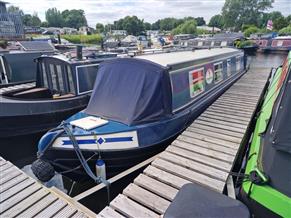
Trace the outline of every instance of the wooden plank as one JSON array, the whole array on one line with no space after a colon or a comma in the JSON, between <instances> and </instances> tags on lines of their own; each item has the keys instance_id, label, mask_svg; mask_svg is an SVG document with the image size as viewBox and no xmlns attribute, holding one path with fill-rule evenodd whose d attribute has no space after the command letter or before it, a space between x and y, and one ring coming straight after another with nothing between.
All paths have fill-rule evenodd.
<instances>
[{"instance_id":1,"label":"wooden plank","mask_svg":"<svg viewBox=\"0 0 291 218\"><path fill-rule=\"evenodd\" d=\"M1 216L6 217L13 217L17 216L22 212L26 210L28 208L32 206L34 209L34 204L38 202L39 200L43 198L50 193L48 191L44 189L41 189L39 190L28 197L26 198L22 201L11 208L1 215Z\"/></svg>"},{"instance_id":2,"label":"wooden plank","mask_svg":"<svg viewBox=\"0 0 291 218\"><path fill-rule=\"evenodd\" d=\"M178 191L178 190L168 185L158 181L144 174L140 174L134 181L134 183L141 187L150 191L170 201L172 201L176 195Z\"/></svg>"},{"instance_id":3,"label":"wooden plank","mask_svg":"<svg viewBox=\"0 0 291 218\"><path fill-rule=\"evenodd\" d=\"M68 204L64 201L60 199L59 199L52 204L43 210L34 217L35 218L45 218L43 217L47 218L52 217L63 208Z\"/></svg>"},{"instance_id":4,"label":"wooden plank","mask_svg":"<svg viewBox=\"0 0 291 218\"><path fill-rule=\"evenodd\" d=\"M226 182L227 184L227 190L228 196L234 199L236 199L235 189L234 187L233 180L232 176L229 176Z\"/></svg>"},{"instance_id":5,"label":"wooden plank","mask_svg":"<svg viewBox=\"0 0 291 218\"><path fill-rule=\"evenodd\" d=\"M216 104L214 104L209 107L211 108L230 111L236 111L240 113L238 114L244 114L249 115L253 114L253 109L246 109L234 107L228 106L224 106Z\"/></svg>"},{"instance_id":6,"label":"wooden plank","mask_svg":"<svg viewBox=\"0 0 291 218\"><path fill-rule=\"evenodd\" d=\"M238 124L231 121L226 121L226 120L224 121L216 119L203 117L200 117L196 120L201 121L206 121L215 123L222 124L226 126L234 127L239 129L246 130L247 126L247 125L242 124Z\"/></svg>"},{"instance_id":7,"label":"wooden plank","mask_svg":"<svg viewBox=\"0 0 291 218\"><path fill-rule=\"evenodd\" d=\"M225 155L227 155L231 157L234 155L235 151L235 149L231 148L229 148L219 145L208 142L201 141L201 140L189 137L184 135L180 135L176 140L178 140L190 143L191 144L194 146L204 149L206 149L218 152L220 152L216 154L218 154L225 157Z\"/></svg>"},{"instance_id":8,"label":"wooden plank","mask_svg":"<svg viewBox=\"0 0 291 218\"><path fill-rule=\"evenodd\" d=\"M200 124L194 122L190 125L194 130L199 129L215 133L218 133L229 136L241 138L243 137L243 133L239 133L223 129L219 129L211 126Z\"/></svg>"},{"instance_id":9,"label":"wooden plank","mask_svg":"<svg viewBox=\"0 0 291 218\"><path fill-rule=\"evenodd\" d=\"M0 171L1 173L10 168L14 166L8 162L5 163L5 164L0 167Z\"/></svg>"},{"instance_id":10,"label":"wooden plank","mask_svg":"<svg viewBox=\"0 0 291 218\"><path fill-rule=\"evenodd\" d=\"M247 126L249 122L246 120L241 120L230 118L225 116L221 116L213 115L205 113L204 115L204 113L198 118L204 118L217 120L222 121L230 122L236 124L244 125Z\"/></svg>"},{"instance_id":11,"label":"wooden plank","mask_svg":"<svg viewBox=\"0 0 291 218\"><path fill-rule=\"evenodd\" d=\"M230 163L234 160L234 156L229 155L227 154L201 147L195 145L185 141L179 140L176 139L173 143L172 141L172 145L174 145L178 147L180 147L184 149L190 150L190 151L194 152L211 157L216 159Z\"/></svg>"},{"instance_id":12,"label":"wooden plank","mask_svg":"<svg viewBox=\"0 0 291 218\"><path fill-rule=\"evenodd\" d=\"M131 183L123 190L123 194L138 202L142 205L143 205L160 214L163 214L169 206L171 202L154 194L132 183Z\"/></svg>"},{"instance_id":13,"label":"wooden plank","mask_svg":"<svg viewBox=\"0 0 291 218\"><path fill-rule=\"evenodd\" d=\"M167 172L150 165L144 170L144 174L145 174L150 177L162 182L171 186L175 188L179 189L184 185L192 182L183 178L179 177Z\"/></svg>"},{"instance_id":14,"label":"wooden plank","mask_svg":"<svg viewBox=\"0 0 291 218\"><path fill-rule=\"evenodd\" d=\"M79 211L72 216L70 217L73 218L86 218L89 216L86 216L83 212ZM110 217L114 218L116 217L108 216L106 217Z\"/></svg>"},{"instance_id":15,"label":"wooden plank","mask_svg":"<svg viewBox=\"0 0 291 218\"><path fill-rule=\"evenodd\" d=\"M39 184L34 184L30 186L22 191L19 192L15 195L11 197L2 203L0 205L0 214L1 214L26 198L31 195L38 190L42 188L41 187Z\"/></svg>"},{"instance_id":16,"label":"wooden plank","mask_svg":"<svg viewBox=\"0 0 291 218\"><path fill-rule=\"evenodd\" d=\"M159 216L158 214L146 208L131 200L125 196L121 194L119 194L110 204L111 207L115 209L115 210L128 217L133 218L139 217L148 218L158 218Z\"/></svg>"},{"instance_id":17,"label":"wooden plank","mask_svg":"<svg viewBox=\"0 0 291 218\"><path fill-rule=\"evenodd\" d=\"M229 119L236 120L236 121L241 123L248 124L250 120L249 118L235 116L235 115L216 113L211 111L209 111L208 110L203 113L203 116L209 117L211 117L209 116L223 119L226 118L224 119Z\"/></svg>"},{"instance_id":18,"label":"wooden plank","mask_svg":"<svg viewBox=\"0 0 291 218\"><path fill-rule=\"evenodd\" d=\"M209 143L217 144L235 150L239 147L239 143L235 142L233 142L226 140L220 139L212 136L200 134L192 129L193 128L188 128L183 134L187 136L189 136L196 139Z\"/></svg>"},{"instance_id":19,"label":"wooden plank","mask_svg":"<svg viewBox=\"0 0 291 218\"><path fill-rule=\"evenodd\" d=\"M77 210L69 205L68 205L62 209L55 215L53 216L56 218L68 218L75 214L77 211Z\"/></svg>"},{"instance_id":20,"label":"wooden plank","mask_svg":"<svg viewBox=\"0 0 291 218\"><path fill-rule=\"evenodd\" d=\"M213 127L222 129L231 131L240 133L244 134L245 130L244 129L228 126L226 126L222 124L213 123L208 121L196 120L194 123L205 125L211 126Z\"/></svg>"},{"instance_id":21,"label":"wooden plank","mask_svg":"<svg viewBox=\"0 0 291 218\"><path fill-rule=\"evenodd\" d=\"M169 146L166 150L167 151L181 156L198 162L211 166L224 171L228 172L232 165L229 163L212 158L205 155L203 155L184 149L180 147L173 146Z\"/></svg>"},{"instance_id":22,"label":"wooden plank","mask_svg":"<svg viewBox=\"0 0 291 218\"><path fill-rule=\"evenodd\" d=\"M227 135L219 133L209 131L199 128L195 128L191 126L189 126L187 130L188 131L194 132L201 135L202 136L207 136L231 142L238 144L240 144L241 140L241 138Z\"/></svg>"},{"instance_id":23,"label":"wooden plank","mask_svg":"<svg viewBox=\"0 0 291 218\"><path fill-rule=\"evenodd\" d=\"M240 113L237 111L232 111L226 110L215 108L209 108L208 107L207 112L209 111L216 114L230 115L234 115L235 116L244 118L250 120L252 116L253 115L244 114Z\"/></svg>"},{"instance_id":24,"label":"wooden plank","mask_svg":"<svg viewBox=\"0 0 291 218\"><path fill-rule=\"evenodd\" d=\"M21 182L29 178L25 175L24 174L20 174L20 175L13 178L2 185L0 187L0 193L1 193L16 185Z\"/></svg>"},{"instance_id":25,"label":"wooden plank","mask_svg":"<svg viewBox=\"0 0 291 218\"><path fill-rule=\"evenodd\" d=\"M240 96L224 95L222 95L219 99L224 101L235 102L250 104L257 104L258 100L257 98L251 98Z\"/></svg>"},{"instance_id":26,"label":"wooden plank","mask_svg":"<svg viewBox=\"0 0 291 218\"><path fill-rule=\"evenodd\" d=\"M32 185L36 182L31 179L27 179L23 181L16 186L13 187L2 193L1 192L1 197L0 202L2 202L14 195L18 193L23 190L25 191L26 188L30 186L34 186Z\"/></svg>"},{"instance_id":27,"label":"wooden plank","mask_svg":"<svg viewBox=\"0 0 291 218\"><path fill-rule=\"evenodd\" d=\"M183 167L187 169L189 169L201 174L203 174L209 177L223 181L225 181L228 175L228 173L226 172L210 166L202 164L198 162L188 159L184 157L179 156L175 154L174 154L166 151L161 154L160 153L160 158L167 161Z\"/></svg>"},{"instance_id":28,"label":"wooden plank","mask_svg":"<svg viewBox=\"0 0 291 218\"><path fill-rule=\"evenodd\" d=\"M97 215L100 215L105 218L124 218L124 216L123 216L114 210L110 207L106 206L108 207L106 207Z\"/></svg>"},{"instance_id":29,"label":"wooden plank","mask_svg":"<svg viewBox=\"0 0 291 218\"><path fill-rule=\"evenodd\" d=\"M190 181L193 182L208 186L214 190L221 192L222 192L224 186L224 182L220 181L221 180L214 179L202 174L196 172L177 165L162 159L157 159L151 164L154 166L158 168Z\"/></svg>"},{"instance_id":30,"label":"wooden plank","mask_svg":"<svg viewBox=\"0 0 291 218\"><path fill-rule=\"evenodd\" d=\"M5 183L9 181L15 177L19 176L20 174L21 176L21 172L17 171L16 172L14 168L15 167L11 168L8 170L7 170L5 174L1 174L0 179L0 184L1 186Z\"/></svg>"},{"instance_id":31,"label":"wooden plank","mask_svg":"<svg viewBox=\"0 0 291 218\"><path fill-rule=\"evenodd\" d=\"M19 214L19 217L32 217L36 215L42 211L50 205L57 200L57 197L51 194L50 194L46 196L31 207L24 211L23 213Z\"/></svg>"},{"instance_id":32,"label":"wooden plank","mask_svg":"<svg viewBox=\"0 0 291 218\"><path fill-rule=\"evenodd\" d=\"M218 105L226 107L234 107L238 109L238 110L241 109L250 110L254 110L255 106L255 104L246 104L235 102L229 102L225 100L223 101L217 101L216 100L215 105Z\"/></svg>"}]
</instances>

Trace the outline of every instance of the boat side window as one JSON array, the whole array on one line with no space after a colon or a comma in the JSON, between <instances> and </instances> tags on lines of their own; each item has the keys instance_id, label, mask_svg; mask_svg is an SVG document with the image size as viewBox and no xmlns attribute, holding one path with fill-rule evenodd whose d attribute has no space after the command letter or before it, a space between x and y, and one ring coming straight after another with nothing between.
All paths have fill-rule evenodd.
<instances>
[{"instance_id":1,"label":"boat side window","mask_svg":"<svg viewBox=\"0 0 291 218\"><path fill-rule=\"evenodd\" d=\"M55 90L59 90L59 85L57 81L57 75L55 71L54 66L53 64L49 64L50 76L51 74L52 82L52 89Z\"/></svg>"},{"instance_id":2,"label":"boat side window","mask_svg":"<svg viewBox=\"0 0 291 218\"><path fill-rule=\"evenodd\" d=\"M69 85L69 91L70 93L74 93L75 95L75 90L73 78L71 68L68 64L67 69L67 73Z\"/></svg>"},{"instance_id":3,"label":"boat side window","mask_svg":"<svg viewBox=\"0 0 291 218\"><path fill-rule=\"evenodd\" d=\"M214 66L214 83L218 83L223 80L223 76L222 71L223 73L223 66L222 62L218 62L220 63L215 63Z\"/></svg>"},{"instance_id":4,"label":"boat side window","mask_svg":"<svg viewBox=\"0 0 291 218\"><path fill-rule=\"evenodd\" d=\"M77 86L78 94L83 94L91 92L93 89L95 81L99 66L99 64L93 64L89 65L85 65L77 66L76 69Z\"/></svg>"},{"instance_id":5,"label":"boat side window","mask_svg":"<svg viewBox=\"0 0 291 218\"><path fill-rule=\"evenodd\" d=\"M64 85L64 80L61 66L60 65L56 65L55 67L57 75L59 86L59 91L63 92L61 93L66 93L66 91Z\"/></svg>"},{"instance_id":6,"label":"boat side window","mask_svg":"<svg viewBox=\"0 0 291 218\"><path fill-rule=\"evenodd\" d=\"M227 59L227 77L231 76L232 71L231 73L232 70L231 67L231 59Z\"/></svg>"},{"instance_id":7,"label":"boat side window","mask_svg":"<svg viewBox=\"0 0 291 218\"><path fill-rule=\"evenodd\" d=\"M236 72L239 72L241 69L241 58L242 57L238 56L236 58Z\"/></svg>"},{"instance_id":8,"label":"boat side window","mask_svg":"<svg viewBox=\"0 0 291 218\"><path fill-rule=\"evenodd\" d=\"M42 77L43 87L48 88L49 88L48 80L47 75L46 68L45 70L45 65L43 62L41 65L42 70L41 68L42 73Z\"/></svg>"},{"instance_id":9,"label":"boat side window","mask_svg":"<svg viewBox=\"0 0 291 218\"><path fill-rule=\"evenodd\" d=\"M283 40L278 40L277 42L277 46L283 46Z\"/></svg>"},{"instance_id":10,"label":"boat side window","mask_svg":"<svg viewBox=\"0 0 291 218\"><path fill-rule=\"evenodd\" d=\"M199 41L198 44L198 46L203 46L203 41Z\"/></svg>"}]
</instances>

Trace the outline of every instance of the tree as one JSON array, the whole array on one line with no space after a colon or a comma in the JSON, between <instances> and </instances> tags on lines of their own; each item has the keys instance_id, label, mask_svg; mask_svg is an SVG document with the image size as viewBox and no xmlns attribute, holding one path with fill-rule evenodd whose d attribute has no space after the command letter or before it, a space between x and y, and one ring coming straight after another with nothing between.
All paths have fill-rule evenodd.
<instances>
[{"instance_id":1,"label":"tree","mask_svg":"<svg viewBox=\"0 0 291 218\"><path fill-rule=\"evenodd\" d=\"M278 35L284 35L282 36L287 35L291 35L291 23L290 25L284 28L282 28L281 31L280 29L278 33L280 34Z\"/></svg>"},{"instance_id":2,"label":"tree","mask_svg":"<svg viewBox=\"0 0 291 218\"><path fill-rule=\"evenodd\" d=\"M145 22L144 25L144 29L147 30L151 30L151 24L147 22Z\"/></svg>"},{"instance_id":3,"label":"tree","mask_svg":"<svg viewBox=\"0 0 291 218\"><path fill-rule=\"evenodd\" d=\"M22 10L18 7L12 5L8 7L7 10L9 13L18 13L21 15L19 16L24 16L24 14L23 10Z\"/></svg>"},{"instance_id":4,"label":"tree","mask_svg":"<svg viewBox=\"0 0 291 218\"><path fill-rule=\"evenodd\" d=\"M202 26L206 24L206 23L203 17L199 17L195 18L196 21L198 26Z\"/></svg>"},{"instance_id":5,"label":"tree","mask_svg":"<svg viewBox=\"0 0 291 218\"><path fill-rule=\"evenodd\" d=\"M61 13L63 20L63 24L64 26L78 29L83 26L87 26L87 21L86 19L84 10L78 10L74 9L72 10L66 10Z\"/></svg>"},{"instance_id":6,"label":"tree","mask_svg":"<svg viewBox=\"0 0 291 218\"><path fill-rule=\"evenodd\" d=\"M244 30L244 33L245 37L249 37L251 34L260 32L260 29L257 27L252 25L250 26Z\"/></svg>"},{"instance_id":7,"label":"tree","mask_svg":"<svg viewBox=\"0 0 291 218\"><path fill-rule=\"evenodd\" d=\"M186 21L182 24L181 24L177 27L175 29L174 28L172 32L174 35L181 34L195 34L196 32L197 27L197 23L196 20L188 20Z\"/></svg>"},{"instance_id":8,"label":"tree","mask_svg":"<svg viewBox=\"0 0 291 218\"><path fill-rule=\"evenodd\" d=\"M31 22L32 18L33 17L29 14L25 14L22 18L22 21L25 26L32 26Z\"/></svg>"},{"instance_id":9,"label":"tree","mask_svg":"<svg viewBox=\"0 0 291 218\"><path fill-rule=\"evenodd\" d=\"M178 26L183 23L183 20L174 18L164 18L159 21L159 30L164 31L170 31Z\"/></svg>"},{"instance_id":10,"label":"tree","mask_svg":"<svg viewBox=\"0 0 291 218\"><path fill-rule=\"evenodd\" d=\"M244 24L251 24L258 25L259 19L262 13L266 10L272 7L272 0L226 0L222 10L222 14L225 25L225 27L232 28L236 29L234 30L239 30L242 26Z\"/></svg>"},{"instance_id":11,"label":"tree","mask_svg":"<svg viewBox=\"0 0 291 218\"><path fill-rule=\"evenodd\" d=\"M104 31L104 25L101 23L97 23L96 26L96 32L99 33L103 33Z\"/></svg>"},{"instance_id":12,"label":"tree","mask_svg":"<svg viewBox=\"0 0 291 218\"><path fill-rule=\"evenodd\" d=\"M52 8L48 9L45 13L46 21L48 22L48 26L51 27L62 27L64 26L64 22L63 17L60 11L55 8Z\"/></svg>"},{"instance_id":13,"label":"tree","mask_svg":"<svg viewBox=\"0 0 291 218\"><path fill-rule=\"evenodd\" d=\"M127 16L124 18L119 20L116 24L118 28L120 29L126 30L128 34L134 35L138 35L143 33L145 29L144 30L144 25L143 20L141 20L136 16ZM115 26L114 24L113 27ZM123 27L121 28L118 27Z\"/></svg>"},{"instance_id":14,"label":"tree","mask_svg":"<svg viewBox=\"0 0 291 218\"><path fill-rule=\"evenodd\" d=\"M274 12L266 13L262 13L259 18L258 25L259 27L264 28L266 27L268 20L270 20L274 21L279 18L283 17L282 13L278 11L272 11Z\"/></svg>"},{"instance_id":15,"label":"tree","mask_svg":"<svg viewBox=\"0 0 291 218\"><path fill-rule=\"evenodd\" d=\"M211 18L209 22L208 26L212 27L216 27L221 29L222 27L223 29L224 24L222 15L218 15L220 14L216 15L215 15L212 17Z\"/></svg>"},{"instance_id":16,"label":"tree","mask_svg":"<svg viewBox=\"0 0 291 218\"><path fill-rule=\"evenodd\" d=\"M42 21L40 26L43 27L48 27L48 22L46 21L43 22Z\"/></svg>"},{"instance_id":17,"label":"tree","mask_svg":"<svg viewBox=\"0 0 291 218\"><path fill-rule=\"evenodd\" d=\"M280 17L273 21L273 27L275 30L279 30L283 28L288 26L288 22L284 17Z\"/></svg>"},{"instance_id":18,"label":"tree","mask_svg":"<svg viewBox=\"0 0 291 218\"><path fill-rule=\"evenodd\" d=\"M152 30L160 30L160 19L158 20L152 24Z\"/></svg>"},{"instance_id":19,"label":"tree","mask_svg":"<svg viewBox=\"0 0 291 218\"><path fill-rule=\"evenodd\" d=\"M39 18L37 13L34 13L31 18L31 26L40 26L41 25L41 21L40 18Z\"/></svg>"}]
</instances>

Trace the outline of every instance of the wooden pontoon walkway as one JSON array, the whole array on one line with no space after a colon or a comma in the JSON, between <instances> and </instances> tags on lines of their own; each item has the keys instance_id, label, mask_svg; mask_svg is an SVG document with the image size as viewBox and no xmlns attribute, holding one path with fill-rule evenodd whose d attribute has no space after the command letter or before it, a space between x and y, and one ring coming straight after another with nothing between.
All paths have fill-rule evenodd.
<instances>
[{"instance_id":1,"label":"wooden pontoon walkway","mask_svg":"<svg viewBox=\"0 0 291 218\"><path fill-rule=\"evenodd\" d=\"M179 190L184 184L193 182L198 183L222 193L225 186L230 172L247 128L254 113L257 104L268 77L268 69L261 72L248 72L242 77L228 90L220 97L197 119L163 152L139 176L129 185L108 206L100 212L99 216L104 217L158 217L164 213Z\"/></svg>"},{"instance_id":2,"label":"wooden pontoon walkway","mask_svg":"<svg viewBox=\"0 0 291 218\"><path fill-rule=\"evenodd\" d=\"M53 217L58 217L62 218L69 217L75 218L96 217L94 213L55 188L48 189L35 180L30 177L9 162L0 157L0 217L10 217L8 218L17 217L21 217L25 218L34 217L44 218Z\"/></svg>"}]
</instances>

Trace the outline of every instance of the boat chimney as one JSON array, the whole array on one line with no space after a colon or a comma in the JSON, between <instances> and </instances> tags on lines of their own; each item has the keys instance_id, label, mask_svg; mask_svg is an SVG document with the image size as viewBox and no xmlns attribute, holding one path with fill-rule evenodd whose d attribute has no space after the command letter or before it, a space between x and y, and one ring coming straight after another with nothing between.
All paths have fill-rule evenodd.
<instances>
[{"instance_id":1,"label":"boat chimney","mask_svg":"<svg viewBox=\"0 0 291 218\"><path fill-rule=\"evenodd\" d=\"M82 53L82 46L81 45L77 45L76 48L77 59L80 60L84 59L83 58Z\"/></svg>"},{"instance_id":2,"label":"boat chimney","mask_svg":"<svg viewBox=\"0 0 291 218\"><path fill-rule=\"evenodd\" d=\"M58 40L58 44L61 44L61 38L59 33L57 34Z\"/></svg>"}]
</instances>

